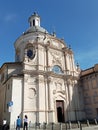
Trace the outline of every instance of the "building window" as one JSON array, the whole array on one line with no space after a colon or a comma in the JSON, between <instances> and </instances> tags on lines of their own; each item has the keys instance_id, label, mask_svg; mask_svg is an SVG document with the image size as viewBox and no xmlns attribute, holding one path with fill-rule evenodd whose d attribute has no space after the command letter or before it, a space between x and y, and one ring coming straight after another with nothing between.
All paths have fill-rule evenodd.
<instances>
[{"instance_id":1,"label":"building window","mask_svg":"<svg viewBox=\"0 0 98 130\"><path fill-rule=\"evenodd\" d=\"M17 62L20 61L20 58L18 54L16 57L16 60Z\"/></svg>"},{"instance_id":2,"label":"building window","mask_svg":"<svg viewBox=\"0 0 98 130\"><path fill-rule=\"evenodd\" d=\"M35 20L33 20L33 26L35 26Z\"/></svg>"},{"instance_id":3,"label":"building window","mask_svg":"<svg viewBox=\"0 0 98 130\"><path fill-rule=\"evenodd\" d=\"M60 68L58 65L54 65L56 66L53 66L52 71L57 74L62 74L61 66Z\"/></svg>"},{"instance_id":4,"label":"building window","mask_svg":"<svg viewBox=\"0 0 98 130\"><path fill-rule=\"evenodd\" d=\"M92 82L92 88L97 88L97 83L95 79L93 79Z\"/></svg>"},{"instance_id":5,"label":"building window","mask_svg":"<svg viewBox=\"0 0 98 130\"><path fill-rule=\"evenodd\" d=\"M98 108L96 108L96 114L98 120Z\"/></svg>"},{"instance_id":6,"label":"building window","mask_svg":"<svg viewBox=\"0 0 98 130\"><path fill-rule=\"evenodd\" d=\"M89 82L85 81L83 85L84 87L82 88L86 91L90 90L89 89Z\"/></svg>"},{"instance_id":7,"label":"building window","mask_svg":"<svg viewBox=\"0 0 98 130\"><path fill-rule=\"evenodd\" d=\"M20 61L20 50L18 48L16 51L16 62Z\"/></svg>"},{"instance_id":8,"label":"building window","mask_svg":"<svg viewBox=\"0 0 98 130\"><path fill-rule=\"evenodd\" d=\"M10 86L8 85L7 87L9 91L10 87Z\"/></svg>"},{"instance_id":9,"label":"building window","mask_svg":"<svg viewBox=\"0 0 98 130\"><path fill-rule=\"evenodd\" d=\"M89 97L84 97L84 104L87 105L91 105L92 103L91 98Z\"/></svg>"},{"instance_id":10,"label":"building window","mask_svg":"<svg viewBox=\"0 0 98 130\"><path fill-rule=\"evenodd\" d=\"M90 108L86 108L85 111L87 115L91 115L92 114L92 110Z\"/></svg>"},{"instance_id":11,"label":"building window","mask_svg":"<svg viewBox=\"0 0 98 130\"><path fill-rule=\"evenodd\" d=\"M96 105L98 102L98 96L93 96L93 101Z\"/></svg>"},{"instance_id":12,"label":"building window","mask_svg":"<svg viewBox=\"0 0 98 130\"><path fill-rule=\"evenodd\" d=\"M30 21L30 26L31 28L32 24Z\"/></svg>"},{"instance_id":13,"label":"building window","mask_svg":"<svg viewBox=\"0 0 98 130\"><path fill-rule=\"evenodd\" d=\"M4 73L2 73L1 78L1 82L4 81Z\"/></svg>"}]
</instances>

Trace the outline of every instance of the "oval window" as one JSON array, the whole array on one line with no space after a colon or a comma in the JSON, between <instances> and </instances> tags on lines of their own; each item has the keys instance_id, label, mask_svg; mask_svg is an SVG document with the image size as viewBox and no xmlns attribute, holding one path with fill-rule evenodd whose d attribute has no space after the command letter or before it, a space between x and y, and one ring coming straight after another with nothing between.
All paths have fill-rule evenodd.
<instances>
[{"instance_id":1,"label":"oval window","mask_svg":"<svg viewBox=\"0 0 98 130\"><path fill-rule=\"evenodd\" d=\"M54 73L61 74L62 72L61 67L60 67L57 65L53 66L52 72L53 71Z\"/></svg>"}]
</instances>

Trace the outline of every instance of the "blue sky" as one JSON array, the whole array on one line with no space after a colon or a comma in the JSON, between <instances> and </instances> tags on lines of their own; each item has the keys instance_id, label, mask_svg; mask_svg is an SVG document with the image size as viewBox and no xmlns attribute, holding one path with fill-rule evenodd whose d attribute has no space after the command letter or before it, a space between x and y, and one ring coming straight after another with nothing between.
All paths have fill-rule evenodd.
<instances>
[{"instance_id":1,"label":"blue sky","mask_svg":"<svg viewBox=\"0 0 98 130\"><path fill-rule=\"evenodd\" d=\"M8 62L14 62L15 56L14 43L17 38L25 31L29 28L28 18L33 12L37 12L40 15L41 19L41 26L45 28L49 33L51 33L55 30L56 34L58 38L64 38L64 39L68 46L70 44L74 53L75 61L75 63L79 62L81 69L86 69L91 67L98 63L98 0L1 0L0 7L0 65L1 67L3 63Z\"/></svg>"}]
</instances>

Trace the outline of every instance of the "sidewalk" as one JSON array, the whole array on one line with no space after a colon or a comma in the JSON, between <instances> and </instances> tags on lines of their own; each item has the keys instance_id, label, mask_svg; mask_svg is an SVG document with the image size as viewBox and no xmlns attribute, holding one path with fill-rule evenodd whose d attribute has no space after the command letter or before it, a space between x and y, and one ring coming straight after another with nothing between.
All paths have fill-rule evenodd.
<instances>
[{"instance_id":1,"label":"sidewalk","mask_svg":"<svg viewBox=\"0 0 98 130\"><path fill-rule=\"evenodd\" d=\"M83 127L82 128L68 129L67 130L98 130L98 125L95 126ZM28 128L28 130L47 130L47 129L42 129L42 128L39 129L39 128ZM10 130L17 130L15 128L12 128ZM23 130L23 128L20 129L20 130ZM62 130L66 130L66 129L62 129ZM53 129L56 130L56 129ZM48 129L49 130L49 129ZM52 130L52 129L51 130Z\"/></svg>"},{"instance_id":2,"label":"sidewalk","mask_svg":"<svg viewBox=\"0 0 98 130\"><path fill-rule=\"evenodd\" d=\"M72 129L70 130L98 130L98 125L94 126L84 127L81 128L83 129L78 128Z\"/></svg>"}]
</instances>

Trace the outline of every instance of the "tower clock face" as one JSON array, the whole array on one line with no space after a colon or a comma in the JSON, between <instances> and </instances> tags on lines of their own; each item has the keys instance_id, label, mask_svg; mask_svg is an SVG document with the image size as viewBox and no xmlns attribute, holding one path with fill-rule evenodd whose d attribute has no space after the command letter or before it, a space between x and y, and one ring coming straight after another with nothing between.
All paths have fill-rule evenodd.
<instances>
[{"instance_id":1,"label":"tower clock face","mask_svg":"<svg viewBox=\"0 0 98 130\"><path fill-rule=\"evenodd\" d=\"M27 53L28 58L33 59L35 56L35 51L32 50L34 49L29 49L28 48Z\"/></svg>"}]
</instances>

